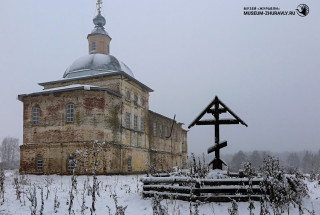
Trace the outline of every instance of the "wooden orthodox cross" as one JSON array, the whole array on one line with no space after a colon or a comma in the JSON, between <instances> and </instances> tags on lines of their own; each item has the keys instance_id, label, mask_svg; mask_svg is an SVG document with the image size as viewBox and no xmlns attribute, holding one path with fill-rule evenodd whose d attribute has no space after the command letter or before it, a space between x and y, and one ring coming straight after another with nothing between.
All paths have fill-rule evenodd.
<instances>
[{"instance_id":1,"label":"wooden orthodox cross","mask_svg":"<svg viewBox=\"0 0 320 215\"><path fill-rule=\"evenodd\" d=\"M249 126L242 120L233 112L222 102L221 102L217 96L216 96L212 102L202 111L199 115L188 127L189 129L195 125L214 125L215 127L215 145L211 147L208 148L208 154L212 152L215 152L215 158L208 164L211 165L212 163L213 169L222 169L222 164L223 164L227 165L220 159L220 149L227 146L227 141L221 142L220 141L219 129L219 125L228 124L237 124L241 123L241 124L247 127ZM231 119L222 119L218 116L223 113L228 113L230 114L235 118ZM215 118L211 120L201 120L205 114L210 114Z\"/></svg>"}]
</instances>

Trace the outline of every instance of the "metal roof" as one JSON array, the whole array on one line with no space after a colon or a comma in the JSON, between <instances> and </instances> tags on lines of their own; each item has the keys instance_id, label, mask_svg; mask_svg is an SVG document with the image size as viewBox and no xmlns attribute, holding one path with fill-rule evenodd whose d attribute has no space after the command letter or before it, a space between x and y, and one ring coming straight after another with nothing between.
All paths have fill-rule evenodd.
<instances>
[{"instance_id":1,"label":"metal roof","mask_svg":"<svg viewBox=\"0 0 320 215\"><path fill-rule=\"evenodd\" d=\"M72 63L66 70L63 76L63 78L70 78L83 76L92 75L113 71L122 71L133 77L134 77L134 75L130 68L122 62L120 61L115 57L111 55L101 54L91 54L79 58Z\"/></svg>"},{"instance_id":2,"label":"metal roof","mask_svg":"<svg viewBox=\"0 0 320 215\"><path fill-rule=\"evenodd\" d=\"M149 92L153 92L153 90L133 77L122 71L109 71L107 72L103 72L98 74L92 75L87 75L78 77L70 78L64 78L59 80L46 82L38 83L40 86L44 86L49 84L64 83L70 82L72 81L88 79L103 77L119 75L121 75L127 78L128 80L133 82L137 84L148 91Z\"/></svg>"},{"instance_id":3,"label":"metal roof","mask_svg":"<svg viewBox=\"0 0 320 215\"><path fill-rule=\"evenodd\" d=\"M73 84L75 85L70 85L62 87L54 88L41 91L28 94L22 94L18 95L18 99L19 101L23 101L23 98L29 96L33 96L37 95L48 94L58 92L62 92L78 90L85 90L89 91L94 90L105 91L111 94L121 98L122 96L122 95L109 89L110 88L99 87L97 86L87 85Z\"/></svg>"}]
</instances>

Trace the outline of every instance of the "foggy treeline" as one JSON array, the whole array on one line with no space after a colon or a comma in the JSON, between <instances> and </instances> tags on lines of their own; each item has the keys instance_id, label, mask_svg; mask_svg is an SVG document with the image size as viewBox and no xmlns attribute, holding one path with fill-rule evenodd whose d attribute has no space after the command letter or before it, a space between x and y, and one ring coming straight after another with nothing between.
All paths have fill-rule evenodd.
<instances>
[{"instance_id":1,"label":"foggy treeline","mask_svg":"<svg viewBox=\"0 0 320 215\"><path fill-rule=\"evenodd\" d=\"M263 161L266 157L271 156L279 159L280 165L285 168L290 168L297 169L303 173L320 172L320 150L312 152L311 151L289 152L276 153L265 151L242 152L241 150L236 153L232 154L224 155L223 158L229 166L232 171L237 171L242 168L242 163L248 161L250 162L255 169L259 170L260 167ZM207 157L211 160L213 157Z\"/></svg>"},{"instance_id":2,"label":"foggy treeline","mask_svg":"<svg viewBox=\"0 0 320 215\"><path fill-rule=\"evenodd\" d=\"M0 145L0 168L5 169L18 169L19 167L20 154L19 143L19 139L17 138L11 137L7 137L3 139Z\"/></svg>"}]
</instances>

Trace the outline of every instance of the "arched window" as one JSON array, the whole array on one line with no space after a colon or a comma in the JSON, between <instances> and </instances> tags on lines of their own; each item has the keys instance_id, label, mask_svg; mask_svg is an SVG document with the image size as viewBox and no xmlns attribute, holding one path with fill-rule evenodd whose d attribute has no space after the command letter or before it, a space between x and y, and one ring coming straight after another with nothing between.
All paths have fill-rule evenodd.
<instances>
[{"instance_id":1,"label":"arched window","mask_svg":"<svg viewBox=\"0 0 320 215\"><path fill-rule=\"evenodd\" d=\"M43 157L42 156L38 156L37 159L37 171L43 171Z\"/></svg>"},{"instance_id":2,"label":"arched window","mask_svg":"<svg viewBox=\"0 0 320 215\"><path fill-rule=\"evenodd\" d=\"M75 161L73 157L72 156L68 156L70 157L67 159L67 171L73 171L73 170L75 167Z\"/></svg>"},{"instance_id":3,"label":"arched window","mask_svg":"<svg viewBox=\"0 0 320 215\"><path fill-rule=\"evenodd\" d=\"M131 97L131 95L129 91L128 91L127 90L126 96L129 101Z\"/></svg>"}]
</instances>

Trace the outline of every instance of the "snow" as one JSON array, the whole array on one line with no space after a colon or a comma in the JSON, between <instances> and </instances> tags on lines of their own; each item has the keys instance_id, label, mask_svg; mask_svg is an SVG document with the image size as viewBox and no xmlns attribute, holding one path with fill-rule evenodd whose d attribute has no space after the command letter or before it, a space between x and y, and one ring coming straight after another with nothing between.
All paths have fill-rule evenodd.
<instances>
[{"instance_id":1,"label":"snow","mask_svg":"<svg viewBox=\"0 0 320 215\"><path fill-rule=\"evenodd\" d=\"M210 170L207 176L207 178L218 179L228 178L227 173L227 171L223 170L216 169L214 170Z\"/></svg>"},{"instance_id":2,"label":"snow","mask_svg":"<svg viewBox=\"0 0 320 215\"><path fill-rule=\"evenodd\" d=\"M100 197L97 195L96 210L96 214L108 214L107 204L111 210L111 214L115 214L115 205L111 193L116 193L118 198L118 204L122 206L128 206L124 214L135 215L148 215L152 214L151 198L142 199L142 183L140 179L147 180L143 175L128 175L126 176L97 176L98 181L100 181ZM43 187L45 198L46 194L46 180L52 180L52 184L48 187L50 191L48 200L44 199L44 214L68 214L68 205L65 205L69 198L69 193L71 186L71 176L49 175L48 176L42 175L38 176L34 175L25 175L25 181L27 181L23 187L25 191L31 187L27 183L35 184L37 188L37 215L41 206L40 187ZM21 203L16 197L16 192L13 186L14 177L20 177L16 171L6 171L5 190L5 200L3 205L0 205L0 214L30 214L30 203L25 195L22 194ZM316 182L312 182L306 181L309 188L309 198L304 199L304 207L311 211L314 207L315 214L320 214L320 185ZM231 207L231 203L204 203L199 205L200 214L211 214L222 215L228 214L227 209ZM189 202L177 200L162 200L162 205L168 208L169 214L189 214ZM90 179L89 185L92 185L92 176L77 176L77 189L74 194L75 196L73 204L73 208L76 214L80 214L81 205L82 203L81 196L84 181L88 178ZM245 215L249 214L248 208L249 202L238 203L240 215ZM87 208L84 214L90 214L91 200L91 196L86 195L86 204ZM53 204L54 202L55 192L60 203L57 213L54 213ZM259 214L260 207L259 202L254 202L255 207L254 214ZM290 207L290 215L299 215L298 209Z\"/></svg>"},{"instance_id":3,"label":"snow","mask_svg":"<svg viewBox=\"0 0 320 215\"><path fill-rule=\"evenodd\" d=\"M69 85L61 87L52 88L40 91L27 94L24 94L18 95L18 100L20 96L24 97L23 96L39 94L54 92L64 91L69 90L78 89L82 89L90 91L92 89L103 89L111 91L110 89L97 86L91 85L90 85L72 84L70 85Z\"/></svg>"},{"instance_id":4,"label":"snow","mask_svg":"<svg viewBox=\"0 0 320 215\"><path fill-rule=\"evenodd\" d=\"M76 60L69 66L65 72L63 77L65 78L80 77L87 75L93 75L103 73L109 73L115 71L122 71L131 76L131 77L135 77L133 73L127 65L120 61L115 57L111 55L101 54L96 53L98 54L92 54L84 56L81 57Z\"/></svg>"},{"instance_id":5,"label":"snow","mask_svg":"<svg viewBox=\"0 0 320 215\"><path fill-rule=\"evenodd\" d=\"M70 85L61 87L46 89L48 90L42 90L41 92L60 91L58 90L70 89L79 87L83 87L86 90L90 90L91 87L97 87L99 86L89 85L73 84Z\"/></svg>"}]
</instances>

